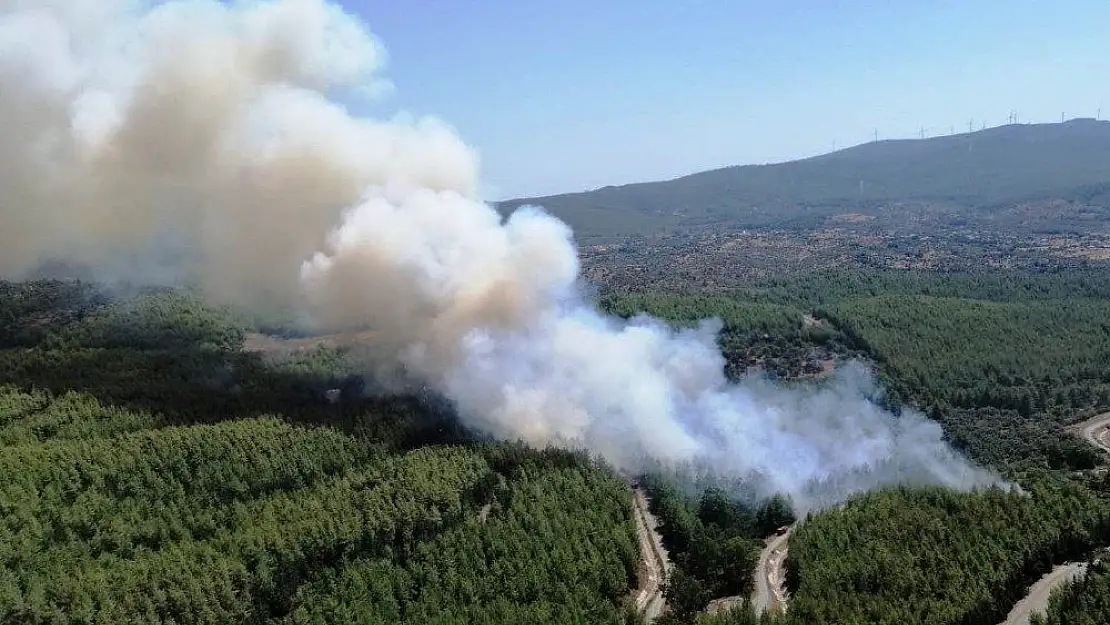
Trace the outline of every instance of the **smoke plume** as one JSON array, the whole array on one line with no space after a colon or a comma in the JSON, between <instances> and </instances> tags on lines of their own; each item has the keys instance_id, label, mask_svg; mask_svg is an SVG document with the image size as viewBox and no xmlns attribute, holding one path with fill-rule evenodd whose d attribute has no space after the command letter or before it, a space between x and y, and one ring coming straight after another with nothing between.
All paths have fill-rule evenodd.
<instances>
[{"instance_id":1,"label":"smoke plume","mask_svg":"<svg viewBox=\"0 0 1110 625\"><path fill-rule=\"evenodd\" d=\"M694 330L673 330L647 317L626 321L601 316L579 297L578 262L570 229L538 209L523 209L504 220L479 198L477 158L446 125L432 118L374 121L348 110L389 88L380 75L385 53L363 24L325 0L178 0L153 4L139 0L0 0L0 275L18 277L47 261L62 260L90 267L100 276L163 284L188 281L199 285L210 300L260 311L282 306L307 313L319 330L374 328L384 338L374 367L381 375L400 368L452 399L467 422L499 436L587 447L621 467L634 469L646 462L693 464L750 480L760 493L787 492L803 505L886 483L908 481L968 487L993 481L944 445L939 427L913 412L895 418L866 399L875 389L868 373L848 367L819 389L789 391L757 378L729 385L711 323Z\"/></svg>"}]
</instances>

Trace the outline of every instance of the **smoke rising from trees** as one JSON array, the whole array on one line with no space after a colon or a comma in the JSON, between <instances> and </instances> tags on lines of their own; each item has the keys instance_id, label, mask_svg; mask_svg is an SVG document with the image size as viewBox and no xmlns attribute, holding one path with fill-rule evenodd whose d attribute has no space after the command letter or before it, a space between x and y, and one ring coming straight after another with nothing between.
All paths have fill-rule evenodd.
<instances>
[{"instance_id":1,"label":"smoke rising from trees","mask_svg":"<svg viewBox=\"0 0 1110 625\"><path fill-rule=\"evenodd\" d=\"M540 209L521 209L505 220L480 199L477 158L444 123L431 119L380 121L354 116L346 106L389 88L380 76L385 52L363 24L324 0L216 1L178 0L156 4L125 0L0 0L0 189L0 274L15 278L55 259L91 267L101 277L164 284L192 281L213 301L261 312L279 306L304 311L319 331L371 327L383 338L377 361L366 364L379 376L401 369L450 398L468 423L498 436L587 447L621 468L635 469L647 462L694 465L751 480L759 492L786 492L804 507L837 499L850 492L904 480L963 488L994 482L943 443L939 426L910 411L897 418L870 402L874 381L862 368L845 368L818 390L787 390L759 378L728 384L711 322L695 330L673 330L652 319L617 320L600 315L579 296L577 255L569 228Z\"/></svg>"}]
</instances>

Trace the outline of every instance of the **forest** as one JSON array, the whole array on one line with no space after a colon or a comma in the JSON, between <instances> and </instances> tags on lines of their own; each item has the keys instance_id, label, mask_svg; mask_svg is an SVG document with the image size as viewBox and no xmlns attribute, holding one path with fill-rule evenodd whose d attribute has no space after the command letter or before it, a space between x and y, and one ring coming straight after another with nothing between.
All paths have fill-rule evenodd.
<instances>
[{"instance_id":1,"label":"forest","mask_svg":"<svg viewBox=\"0 0 1110 625\"><path fill-rule=\"evenodd\" d=\"M206 308L187 294L156 290L116 301L81 283L2 284L0 362L0 623L231 623L624 623L638 558L626 485L610 471L584 455L466 438L449 413L421 398L371 399L352 392L339 404L327 404L319 393L346 380L341 357L318 350L279 364L240 350L244 330L232 313Z\"/></svg>"},{"instance_id":2,"label":"forest","mask_svg":"<svg viewBox=\"0 0 1110 625\"><path fill-rule=\"evenodd\" d=\"M659 474L648 474L641 484L649 495L652 512L665 521L660 531L674 567L665 593L670 610L666 618L675 623L684 623L696 618L712 599L745 594L751 591L756 563L763 544L761 539L772 534L778 527L791 524L795 519L788 501L781 497L773 497L753 507L738 500L726 490L719 487L704 488L696 501L685 492L681 481Z\"/></svg>"},{"instance_id":3,"label":"forest","mask_svg":"<svg viewBox=\"0 0 1110 625\"><path fill-rule=\"evenodd\" d=\"M787 562L791 604L786 616L763 617L786 623L915 623L992 624L1000 622L1028 584L1062 560L1079 559L1110 543L1110 491L1097 467L1105 463L1098 451L1062 427L1110 408L1106 372L1110 370L1110 275L1091 269L1046 274L1007 272L963 274L849 269L817 272L757 283L730 295L714 295L604 291L599 300L605 309L621 316L649 313L681 325L709 315L722 321L720 338L733 376L755 373L777 377L786 383L812 376L813 362L862 360L871 364L887 390L883 400L894 410L912 403L943 424L948 438L978 462L994 468L1026 490L1022 496L1006 492L964 494L927 490L895 489L855 497L843 506L804 518L792 534ZM672 527L687 527L703 493L690 485L681 491L684 506L659 505L659 513ZM689 575L713 557L683 562L682 540L664 532L664 541L679 552L677 585L690 589ZM685 622L756 622L755 615L735 612L710 618L687 615Z\"/></svg>"},{"instance_id":4,"label":"forest","mask_svg":"<svg viewBox=\"0 0 1110 625\"><path fill-rule=\"evenodd\" d=\"M1110 406L1110 273L1090 269L1058 274L995 273L952 275L903 271L824 271L758 283L732 295L687 295L606 291L599 299L605 310L624 317L644 312L682 325L707 316L722 320L720 343L728 360L728 372L736 378L754 367L767 374L787 380L817 374L832 363L856 359L872 364L887 388L885 400L894 407L910 402L944 425L953 443L981 462L994 466L1013 464L1061 469L1090 469L1100 458L1092 448L1060 428Z\"/></svg>"},{"instance_id":5,"label":"forest","mask_svg":"<svg viewBox=\"0 0 1110 625\"><path fill-rule=\"evenodd\" d=\"M0 622L351 623L639 623L630 600L642 580L628 478L584 454L489 440L461 426L445 403L429 395L389 396L366 392L339 350L317 347L276 360L243 350L244 335L258 327L233 311L208 308L189 292L154 289L115 293L82 282L0 283ZM729 376L768 375L785 384L811 384L848 359L869 363L887 390L882 400L893 410L913 404L940 422L953 443L1021 488L974 493L898 488L858 495L840 506L796 518L787 499L753 500L726 484L695 483L663 472L639 476L674 567L664 589L669 609L658 624L920 623L964 625L997 624L1032 581L1060 562L1090 558L1110 542L1110 488L1099 453L1062 427L1110 407L1110 277L1087 268L1055 275L1003 272L968 275L844 270L753 283L741 291L708 295L602 290L598 305L614 315L652 314L681 326L716 316ZM789 610L757 616L747 601L712 616L703 612L713 599L749 596L763 539L793 522L786 564ZM1105 623L1107 569L1096 564L1089 575L1054 593L1046 623ZM329 403L323 391L336 388L343 399Z\"/></svg>"},{"instance_id":6,"label":"forest","mask_svg":"<svg viewBox=\"0 0 1110 625\"><path fill-rule=\"evenodd\" d=\"M973 494L961 494L935 489L885 491L858 496L842 507L811 518L800 524L791 540L789 570L795 588L788 614L789 623L959 623L983 625L1001 623L1014 603L1024 595L1024 588L1057 561L1080 558L1104 541L1110 528L1105 501L1081 489L1057 484L1039 484L1024 495L997 490Z\"/></svg>"}]
</instances>

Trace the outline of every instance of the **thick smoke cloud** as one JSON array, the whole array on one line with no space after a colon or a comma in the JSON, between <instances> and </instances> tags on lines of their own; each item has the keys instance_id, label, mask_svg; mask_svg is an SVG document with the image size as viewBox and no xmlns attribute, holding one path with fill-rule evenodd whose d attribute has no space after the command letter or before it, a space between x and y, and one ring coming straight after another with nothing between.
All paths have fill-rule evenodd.
<instances>
[{"instance_id":1,"label":"thick smoke cloud","mask_svg":"<svg viewBox=\"0 0 1110 625\"><path fill-rule=\"evenodd\" d=\"M869 374L849 367L818 390L787 390L755 378L734 385L726 383L712 325L677 332L645 317L627 322L602 317L578 298L578 262L569 228L539 210L520 210L505 221L479 198L477 157L446 126L433 119L376 121L355 116L345 107L390 88L379 75L385 52L362 24L324 0L142 2L138 0L0 0L0 274L14 278L56 259L91 267L100 277L145 282L198 284L211 300L262 312L277 306L304 311L321 331L373 327L383 338L374 370L382 374L401 369L452 399L468 422L500 436L587 447L632 470L651 462L693 466L749 479L759 493L787 491L803 506L833 500L848 492L903 480L963 487L991 483L992 477L970 466L942 442L939 428L915 413L896 418L865 399L875 391Z\"/></svg>"}]
</instances>

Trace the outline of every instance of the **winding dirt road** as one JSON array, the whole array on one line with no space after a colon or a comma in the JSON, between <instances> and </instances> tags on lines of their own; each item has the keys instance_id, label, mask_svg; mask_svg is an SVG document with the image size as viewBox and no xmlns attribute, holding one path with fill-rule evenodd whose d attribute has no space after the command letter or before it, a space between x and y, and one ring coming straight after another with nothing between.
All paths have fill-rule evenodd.
<instances>
[{"instance_id":1,"label":"winding dirt road","mask_svg":"<svg viewBox=\"0 0 1110 625\"><path fill-rule=\"evenodd\" d=\"M657 529L658 521L649 510L647 497L643 490L636 488L633 492L633 506L641 557L639 580L640 585L636 593L635 604L638 611L643 615L646 622L650 623L663 613L666 607L663 589L671 568L671 564Z\"/></svg>"},{"instance_id":2,"label":"winding dirt road","mask_svg":"<svg viewBox=\"0 0 1110 625\"><path fill-rule=\"evenodd\" d=\"M1016 603L1001 625L1029 625L1032 613L1044 613L1047 608L1049 597L1053 589L1066 582L1077 578L1084 574L1087 568L1087 563L1070 563L1056 566L1048 573L1031 586L1027 595Z\"/></svg>"},{"instance_id":3,"label":"winding dirt road","mask_svg":"<svg viewBox=\"0 0 1110 625\"><path fill-rule=\"evenodd\" d=\"M1017 602L1006 618L1000 625L1028 625L1032 613L1045 613L1050 595L1053 589L1084 574L1088 564L1081 562L1073 562L1056 566L1031 586L1026 596ZM1082 437L1094 446L1110 454L1110 412L1097 415L1087 420L1069 427L1070 431Z\"/></svg>"},{"instance_id":4,"label":"winding dirt road","mask_svg":"<svg viewBox=\"0 0 1110 625\"><path fill-rule=\"evenodd\" d=\"M672 566L657 530L658 520L649 512L646 494L637 487L633 492L633 506L641 555L640 584L635 596L635 605L649 624L665 611L664 586ZM788 551L789 530L784 534L769 539L759 558L751 600L757 615L772 610L785 610L787 601L784 564ZM1031 586L1027 595L1016 604L1001 625L1028 625L1031 614L1045 611L1051 591L1063 583L1081 576L1086 570L1086 563L1069 563L1057 566ZM288 354L323 345L331 347L364 344L374 341L375 332L351 332L301 339L285 339L254 333L246 335L245 350L258 352ZM1110 412L1098 415L1067 428L1110 455ZM714 601L707 610L712 613L740 603L740 597L728 597Z\"/></svg>"},{"instance_id":5,"label":"winding dirt road","mask_svg":"<svg viewBox=\"0 0 1110 625\"><path fill-rule=\"evenodd\" d=\"M761 553L757 567L752 603L758 615L770 610L785 610L787 598L784 586L785 578L784 564L787 554L789 531L785 534L768 540L767 545ZM1052 590L1065 583L1079 578L1086 572L1087 564L1083 562L1073 562L1056 566L1031 586L1026 596L1016 603L1001 625L1029 625L1031 614L1042 613L1046 610ZM1096 416L1069 428L1095 446L1110 454L1110 411Z\"/></svg>"},{"instance_id":6,"label":"winding dirt road","mask_svg":"<svg viewBox=\"0 0 1110 625\"><path fill-rule=\"evenodd\" d=\"M784 565L788 550L788 541L790 530L785 533L767 540L767 544L760 555L757 567L752 598L752 604L757 614L761 614L769 610L785 610L787 599L785 587L785 570Z\"/></svg>"},{"instance_id":7,"label":"winding dirt road","mask_svg":"<svg viewBox=\"0 0 1110 625\"><path fill-rule=\"evenodd\" d=\"M1110 412L1106 412L1095 416L1087 420L1072 426L1069 429L1079 434L1093 445L1110 454Z\"/></svg>"}]
</instances>

